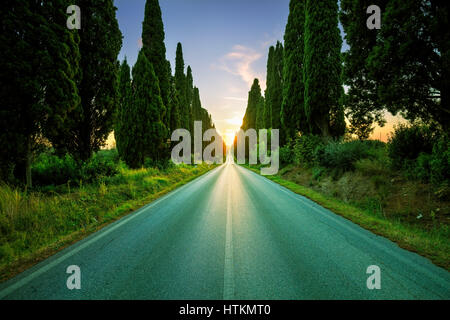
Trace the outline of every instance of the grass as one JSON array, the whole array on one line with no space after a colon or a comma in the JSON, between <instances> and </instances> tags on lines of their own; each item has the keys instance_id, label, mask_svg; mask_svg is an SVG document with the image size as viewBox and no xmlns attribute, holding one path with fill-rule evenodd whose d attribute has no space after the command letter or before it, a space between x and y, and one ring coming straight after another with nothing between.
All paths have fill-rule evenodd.
<instances>
[{"instance_id":1,"label":"grass","mask_svg":"<svg viewBox=\"0 0 450 320\"><path fill-rule=\"evenodd\" d=\"M131 170L124 167L119 168L119 172L111 177L104 177L94 182L87 184L79 183L78 187L73 188L70 184L47 188L37 191L27 193L6 185L0 185L0 281L4 281L71 244L102 228L108 224L145 205L159 197L205 173L216 166L203 164L198 166L181 165L162 170L151 168L147 169Z\"/></svg>"},{"instance_id":2,"label":"grass","mask_svg":"<svg viewBox=\"0 0 450 320\"><path fill-rule=\"evenodd\" d=\"M303 169L298 167L290 166L281 170L278 175L265 177L298 194L302 195L343 217L378 235L385 237L395 242L401 247L430 259L433 263L450 271L450 232L448 226L448 218L445 213L440 215L440 221L436 217L436 209L425 215L430 219L418 220L414 212L425 193L420 194L414 193L409 196L402 192L410 186L408 182L400 181L401 187L389 185L379 181L385 181L386 175L370 180L370 185L365 177L355 182L359 189L367 188L366 192L361 193L359 201L346 199L337 191L348 185L351 180L362 173L357 171L343 176L338 180L327 177L322 173L322 183L312 183L316 169ZM390 194L396 187L400 190L403 202L398 201L393 204L397 206L392 212L383 207L384 201L396 201L395 197L398 193ZM369 189L374 188L380 193L373 185L379 184L386 199L380 199L380 196L368 197L374 191ZM246 165L245 167L259 174L259 169L255 166L250 167ZM380 174L383 169L375 166L370 169ZM411 201L415 200L412 205L405 201L406 197ZM295 182L302 180L310 182L301 184ZM354 194L353 190L348 190L348 193ZM415 186L415 188L422 188L425 186ZM406 213L408 218L404 218ZM415 221L411 221L411 216ZM336 189L330 192L332 188Z\"/></svg>"}]
</instances>

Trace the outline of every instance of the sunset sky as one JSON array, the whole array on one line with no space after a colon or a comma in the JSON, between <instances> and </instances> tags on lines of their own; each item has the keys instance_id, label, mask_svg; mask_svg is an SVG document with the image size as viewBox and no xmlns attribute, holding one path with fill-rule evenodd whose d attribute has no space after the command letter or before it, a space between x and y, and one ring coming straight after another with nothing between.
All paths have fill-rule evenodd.
<instances>
[{"instance_id":1,"label":"sunset sky","mask_svg":"<svg viewBox=\"0 0 450 320\"><path fill-rule=\"evenodd\" d=\"M254 78L259 78L263 90L265 89L268 48L278 40L282 41L289 12L289 0L230 0L226 1L210 0L160 0L166 37L167 57L174 69L176 46L178 42L182 42L185 64L193 68L194 83L200 90L202 105L210 112L218 130L229 143L234 136L234 132L239 129L246 108L248 93ZM121 61L126 56L130 65L134 65L141 45L142 22L144 18L145 0L115 0L118 21L124 38L122 50L119 57ZM388 131L392 130L392 124L398 120L388 115L388 125L384 128L375 130L373 138L386 140ZM343 51L347 49L344 43Z\"/></svg>"}]
</instances>

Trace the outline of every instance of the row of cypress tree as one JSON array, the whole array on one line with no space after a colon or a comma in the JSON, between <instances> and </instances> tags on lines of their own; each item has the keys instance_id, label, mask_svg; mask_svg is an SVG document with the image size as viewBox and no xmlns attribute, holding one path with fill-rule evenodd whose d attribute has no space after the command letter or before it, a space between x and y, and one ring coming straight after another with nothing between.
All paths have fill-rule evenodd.
<instances>
[{"instance_id":1,"label":"row of cypress tree","mask_svg":"<svg viewBox=\"0 0 450 320\"><path fill-rule=\"evenodd\" d=\"M345 123L343 107L341 102L343 91L341 76L341 57L340 53L342 42L338 25L338 8L337 1L329 0L322 1L292 0L290 4L290 12L284 38L284 46L279 42L274 46L270 47L267 65L267 88L265 92L265 100L261 95L259 80L255 80L250 91L247 110L244 119L242 129L276 128L281 130L282 143L299 133L338 137L345 133Z\"/></svg>"},{"instance_id":2,"label":"row of cypress tree","mask_svg":"<svg viewBox=\"0 0 450 320\"><path fill-rule=\"evenodd\" d=\"M132 69L132 79L130 75L130 68L125 58L121 66L119 92L120 100L115 128L116 145L120 156L130 167L135 168L141 167L147 159L154 161L166 160L170 155L170 133L176 129L185 129L193 131L194 121L201 121L203 131L214 127L211 117L207 111L201 105L199 89L194 86L192 70L188 65L186 73L182 45L178 43L176 51L175 72L172 76L170 62L166 60L166 48L164 42L165 35L160 6L158 0L147 0L145 10L142 35L143 46L140 52L136 63Z\"/></svg>"},{"instance_id":3,"label":"row of cypress tree","mask_svg":"<svg viewBox=\"0 0 450 320\"><path fill-rule=\"evenodd\" d=\"M117 59L122 43L122 37L115 14L115 8L112 0L79 0L74 2L83 9L83 27L79 30L69 30L66 25L67 18L66 9L75 1L61 0L32 1L26 0L2 1L0 44L0 102L0 177L4 180L19 179L32 186L31 171L32 155L40 145L52 145L59 154L69 153L78 160L85 161L103 145L113 126L118 90L117 74L119 66Z\"/></svg>"},{"instance_id":4,"label":"row of cypress tree","mask_svg":"<svg viewBox=\"0 0 450 320\"><path fill-rule=\"evenodd\" d=\"M122 45L122 37L116 17L116 9L112 0L35 0L9 0L2 3L0 14L1 29L0 38L0 139L0 180L14 182L25 182L28 187L32 187L31 166L35 154L50 146L60 155L70 154L80 165L90 159L92 155L102 147L114 129L120 157L131 167L141 167L147 158L156 161L165 160L170 157L170 131L179 128L192 129L194 120L202 121L204 130L213 127L211 117L201 105L199 89L193 86L192 70L189 66L185 75L181 43L177 49L176 69L173 77L166 56L164 28L158 0L150 0L146 2L142 34L143 47L131 71L126 59L121 66L117 58ZM81 30L68 30L67 25L68 15L65 10L74 3L81 8Z\"/></svg>"},{"instance_id":5,"label":"row of cypress tree","mask_svg":"<svg viewBox=\"0 0 450 320\"><path fill-rule=\"evenodd\" d=\"M338 0L290 0L289 15L284 37L284 49L281 43L269 49L267 69L267 86L264 105L258 79L252 85L242 129L281 128L280 135L282 145L299 134L311 134L337 138L348 132L356 135L361 139L367 139L373 131L375 123L384 125L385 110L395 114L400 113L410 121L419 120L433 124L445 132L449 130L450 111L448 93L450 89L450 60L449 13L450 5L447 1L433 0L404 1L398 0L384 0L376 1L382 12L382 30L367 28L367 8L374 3L369 0L342 0L340 10ZM339 19L342 24L349 50L341 54L342 38L339 28ZM344 84L348 90L344 93Z\"/></svg>"}]
</instances>

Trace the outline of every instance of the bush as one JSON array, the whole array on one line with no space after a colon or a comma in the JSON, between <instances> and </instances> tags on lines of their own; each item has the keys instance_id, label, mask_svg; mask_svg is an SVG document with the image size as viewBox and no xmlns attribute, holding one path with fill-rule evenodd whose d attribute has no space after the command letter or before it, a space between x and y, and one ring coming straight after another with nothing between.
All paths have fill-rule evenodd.
<instances>
[{"instance_id":1,"label":"bush","mask_svg":"<svg viewBox=\"0 0 450 320\"><path fill-rule=\"evenodd\" d=\"M281 166L285 166L294 162L294 153L290 146L284 146L279 149L279 158Z\"/></svg>"},{"instance_id":2,"label":"bush","mask_svg":"<svg viewBox=\"0 0 450 320\"><path fill-rule=\"evenodd\" d=\"M355 169L355 162L362 159L370 157L370 150L367 144L358 140L344 143L335 142L331 142L317 150L316 155L319 161L320 165L327 168L338 169L345 171L350 171Z\"/></svg>"},{"instance_id":3,"label":"bush","mask_svg":"<svg viewBox=\"0 0 450 320\"><path fill-rule=\"evenodd\" d=\"M103 150L93 155L91 159L85 163L80 165L69 155L60 157L52 153L41 153L36 160L32 167L32 171L33 183L38 186L61 185L70 182L77 182L81 180L87 182L91 182L103 177L113 176L119 172L119 157L116 150Z\"/></svg>"},{"instance_id":4,"label":"bush","mask_svg":"<svg viewBox=\"0 0 450 320\"><path fill-rule=\"evenodd\" d=\"M67 155L63 157L59 157L51 153L40 153L32 167L32 173L33 183L40 186L51 185L59 185L67 183L69 181L75 181L81 178L80 170L75 160L71 156Z\"/></svg>"},{"instance_id":5,"label":"bush","mask_svg":"<svg viewBox=\"0 0 450 320\"><path fill-rule=\"evenodd\" d=\"M409 125L401 124L396 127L393 136L389 137L388 148L388 154L391 160L391 163L394 169L406 169L411 166L411 161L415 161L421 153L431 154L433 149L434 135L428 126L422 125Z\"/></svg>"},{"instance_id":6,"label":"bush","mask_svg":"<svg viewBox=\"0 0 450 320\"><path fill-rule=\"evenodd\" d=\"M448 135L443 135L435 144L433 148L430 164L431 178L431 182L435 184L439 184L450 181L450 141Z\"/></svg>"},{"instance_id":7,"label":"bush","mask_svg":"<svg viewBox=\"0 0 450 320\"><path fill-rule=\"evenodd\" d=\"M113 176L119 172L118 164L119 162L119 157L116 149L112 150L104 150L94 154L92 158L82 166L81 171L81 177L83 181L91 182L101 177L106 177Z\"/></svg>"},{"instance_id":8,"label":"bush","mask_svg":"<svg viewBox=\"0 0 450 320\"><path fill-rule=\"evenodd\" d=\"M322 137L311 135L302 135L295 140L293 151L294 155L294 161L296 164L300 164L308 166L314 166L318 161L316 151L325 144Z\"/></svg>"}]
</instances>

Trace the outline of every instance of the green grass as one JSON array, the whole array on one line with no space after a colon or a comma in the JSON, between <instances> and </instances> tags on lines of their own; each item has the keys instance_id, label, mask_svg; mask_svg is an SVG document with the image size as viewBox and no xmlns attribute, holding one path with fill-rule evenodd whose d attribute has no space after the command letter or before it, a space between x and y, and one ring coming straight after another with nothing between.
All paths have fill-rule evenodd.
<instances>
[{"instance_id":1,"label":"green grass","mask_svg":"<svg viewBox=\"0 0 450 320\"><path fill-rule=\"evenodd\" d=\"M74 188L70 184L39 189L27 193L6 185L0 185L0 282L7 279L60 250L112 222L141 207L168 192L188 182L212 169L213 165L203 164L195 167L184 165L176 166L161 170L153 168L134 170L130 170L123 166L119 168L119 172L111 177L103 177L94 182L87 184L80 182L78 187Z\"/></svg>"},{"instance_id":2,"label":"green grass","mask_svg":"<svg viewBox=\"0 0 450 320\"><path fill-rule=\"evenodd\" d=\"M430 259L434 263L450 271L450 235L448 224L437 223L431 228L425 229L400 219L390 218L374 210L365 210L352 205L334 197L326 195L320 192L285 179L276 174L275 176L265 176L269 179L287 188L296 193L306 197L339 215L343 216L364 228L389 239L397 243L400 247L417 253ZM259 174L260 171L254 167L249 167L247 164L245 167ZM283 170L279 173L283 175Z\"/></svg>"}]
</instances>

